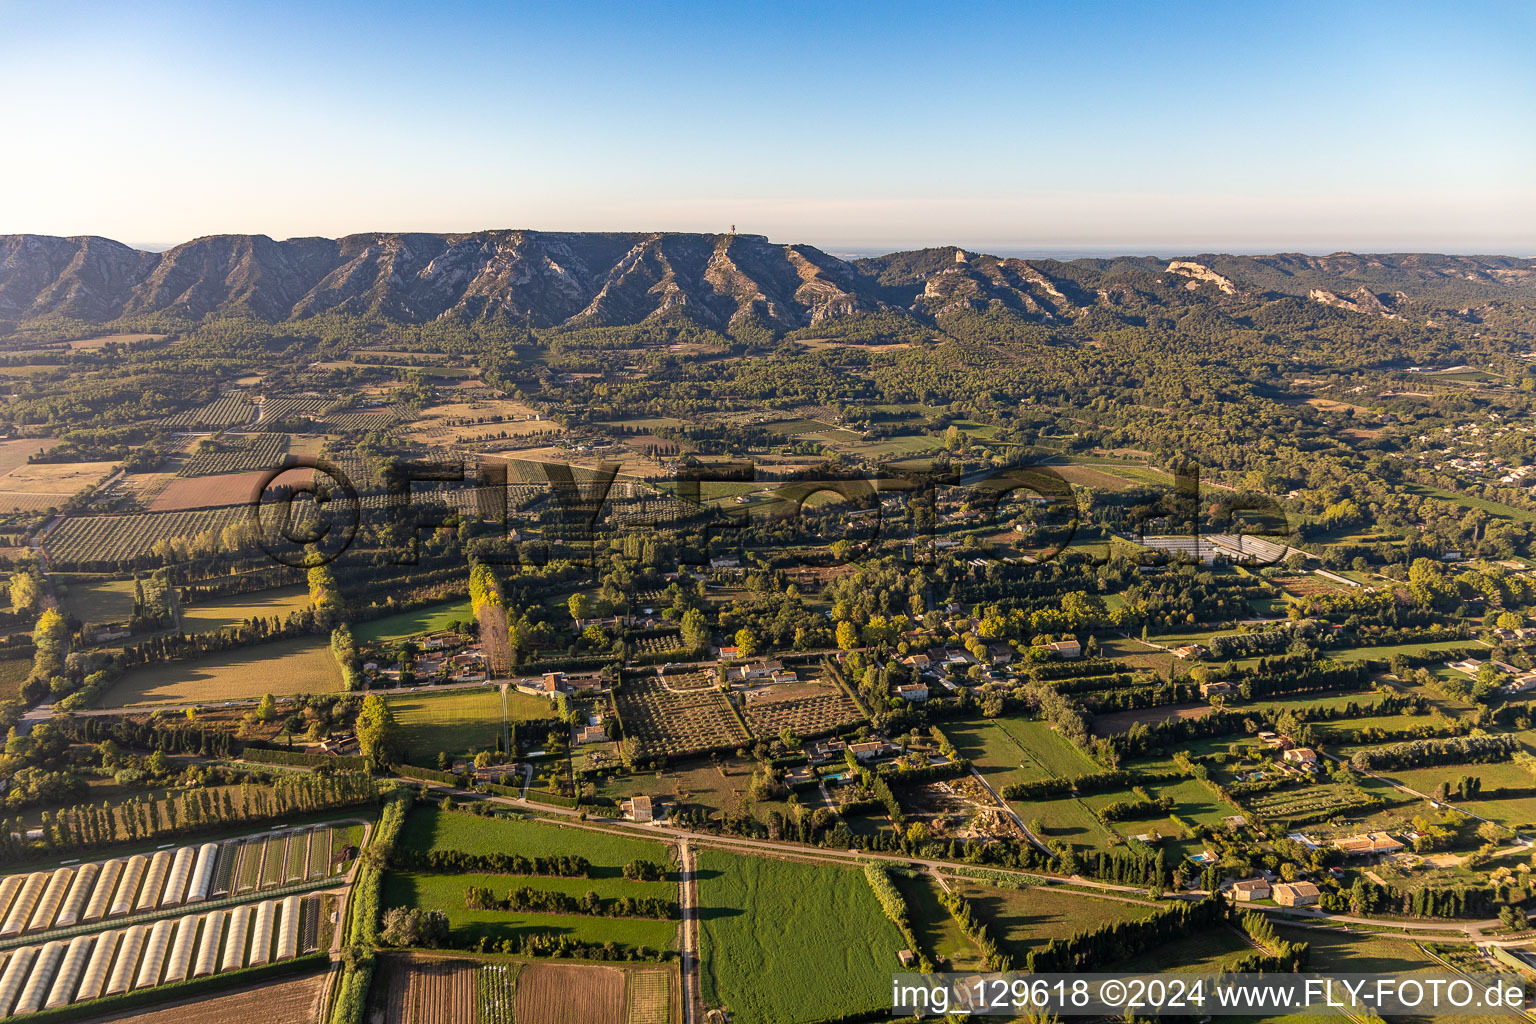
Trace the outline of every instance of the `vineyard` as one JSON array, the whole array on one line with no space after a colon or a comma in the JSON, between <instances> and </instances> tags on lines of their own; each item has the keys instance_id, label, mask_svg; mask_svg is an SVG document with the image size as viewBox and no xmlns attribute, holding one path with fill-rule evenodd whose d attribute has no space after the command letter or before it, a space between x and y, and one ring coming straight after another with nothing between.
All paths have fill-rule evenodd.
<instances>
[{"instance_id":1,"label":"vineyard","mask_svg":"<svg viewBox=\"0 0 1536 1024\"><path fill-rule=\"evenodd\" d=\"M746 701L743 714L754 733L765 738L778 736L786 729L800 737L811 736L833 731L840 726L861 720L862 714L854 701L839 689L826 693L775 700L770 698Z\"/></svg>"},{"instance_id":2,"label":"vineyard","mask_svg":"<svg viewBox=\"0 0 1536 1024\"><path fill-rule=\"evenodd\" d=\"M283 465L289 448L288 436L268 434L202 443L192 453L177 475L183 477L192 477L253 470L269 470Z\"/></svg>"},{"instance_id":3,"label":"vineyard","mask_svg":"<svg viewBox=\"0 0 1536 1024\"><path fill-rule=\"evenodd\" d=\"M647 674L626 681L615 697L615 704L626 736L639 741L641 758L676 757L749 742L750 738L725 696L712 686L692 688L684 692L675 692L663 685L659 677ZM675 680L669 677L667 686L676 686Z\"/></svg>"},{"instance_id":4,"label":"vineyard","mask_svg":"<svg viewBox=\"0 0 1536 1024\"><path fill-rule=\"evenodd\" d=\"M684 653L680 631L672 630L660 634L643 637L634 641L635 648L640 655L660 655L674 653Z\"/></svg>"},{"instance_id":5,"label":"vineyard","mask_svg":"<svg viewBox=\"0 0 1536 1024\"><path fill-rule=\"evenodd\" d=\"M122 516L68 517L47 536L46 548L50 560L59 565L110 563L147 556L157 542L179 538L188 538L246 521L250 514L244 505L186 511L156 512Z\"/></svg>"},{"instance_id":6,"label":"vineyard","mask_svg":"<svg viewBox=\"0 0 1536 1024\"><path fill-rule=\"evenodd\" d=\"M1282 822L1309 823L1325 820L1335 815L1355 811L1369 798L1357 791L1338 785L1325 785L1272 791L1244 800L1249 809L1262 817Z\"/></svg>"},{"instance_id":7,"label":"vineyard","mask_svg":"<svg viewBox=\"0 0 1536 1024\"><path fill-rule=\"evenodd\" d=\"M183 429L226 427L250 421L255 415L256 407L251 398L243 393L223 396L204 406L168 417L160 421L162 426Z\"/></svg>"}]
</instances>

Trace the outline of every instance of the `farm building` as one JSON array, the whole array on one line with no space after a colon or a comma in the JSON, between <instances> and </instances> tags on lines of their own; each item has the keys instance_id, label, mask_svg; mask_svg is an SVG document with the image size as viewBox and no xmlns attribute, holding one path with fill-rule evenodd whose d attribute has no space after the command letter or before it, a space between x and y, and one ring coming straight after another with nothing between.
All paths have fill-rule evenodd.
<instances>
[{"instance_id":1,"label":"farm building","mask_svg":"<svg viewBox=\"0 0 1536 1024\"><path fill-rule=\"evenodd\" d=\"M1384 832L1374 832L1349 836L1336 841L1335 845L1348 856L1366 856L1376 854L1401 852L1407 846Z\"/></svg>"},{"instance_id":2,"label":"farm building","mask_svg":"<svg viewBox=\"0 0 1536 1024\"><path fill-rule=\"evenodd\" d=\"M180 905L184 900L195 854L191 847L182 847L175 851L159 904L165 907Z\"/></svg>"},{"instance_id":3,"label":"farm building","mask_svg":"<svg viewBox=\"0 0 1536 1024\"><path fill-rule=\"evenodd\" d=\"M10 957L0 975L0 1016L8 1016L16 1004L38 952L37 947L28 946L17 949Z\"/></svg>"},{"instance_id":4,"label":"farm building","mask_svg":"<svg viewBox=\"0 0 1536 1024\"><path fill-rule=\"evenodd\" d=\"M171 918L158 920L149 928L139 963L139 967L133 987L137 989L149 987L159 983L164 967L166 957L175 923Z\"/></svg>"},{"instance_id":5,"label":"farm building","mask_svg":"<svg viewBox=\"0 0 1536 1024\"><path fill-rule=\"evenodd\" d=\"M1318 903L1320 893L1316 885L1310 882L1300 881L1292 883L1277 883L1272 888L1272 895L1275 903L1285 906L1312 906Z\"/></svg>"},{"instance_id":6,"label":"farm building","mask_svg":"<svg viewBox=\"0 0 1536 1024\"><path fill-rule=\"evenodd\" d=\"M61 906L74 874L73 868L64 867L57 869L50 877L25 930L32 931L42 930L50 927Z\"/></svg>"},{"instance_id":7,"label":"farm building","mask_svg":"<svg viewBox=\"0 0 1536 1024\"><path fill-rule=\"evenodd\" d=\"M95 935L81 935L70 941L44 1003L44 1009L52 1009L71 1003L87 966L91 950L95 940Z\"/></svg>"},{"instance_id":8,"label":"farm building","mask_svg":"<svg viewBox=\"0 0 1536 1024\"><path fill-rule=\"evenodd\" d=\"M225 923L229 916L229 911L219 910L207 915L198 945L193 972L193 977L201 977L214 973L218 966L218 956Z\"/></svg>"},{"instance_id":9,"label":"farm building","mask_svg":"<svg viewBox=\"0 0 1536 1024\"><path fill-rule=\"evenodd\" d=\"M194 868L192 872L190 887L186 898L187 902L199 902L208 898L211 893L221 845L213 843L206 843L199 848Z\"/></svg>"},{"instance_id":10,"label":"farm building","mask_svg":"<svg viewBox=\"0 0 1536 1024\"><path fill-rule=\"evenodd\" d=\"M171 945L166 966L164 981L168 983L185 980L190 973L191 961L199 928L200 918L196 915L185 915L177 922L174 939Z\"/></svg>"},{"instance_id":11,"label":"farm building","mask_svg":"<svg viewBox=\"0 0 1536 1024\"><path fill-rule=\"evenodd\" d=\"M251 949L246 964L251 966L268 963L271 959L274 919L277 905L274 901L268 900L257 905L251 929L252 938Z\"/></svg>"},{"instance_id":12,"label":"farm building","mask_svg":"<svg viewBox=\"0 0 1536 1024\"><path fill-rule=\"evenodd\" d=\"M1261 878L1256 878L1250 880L1238 881L1232 885L1232 892L1235 900L1239 902L1249 902L1271 898L1271 887L1269 882Z\"/></svg>"}]
</instances>

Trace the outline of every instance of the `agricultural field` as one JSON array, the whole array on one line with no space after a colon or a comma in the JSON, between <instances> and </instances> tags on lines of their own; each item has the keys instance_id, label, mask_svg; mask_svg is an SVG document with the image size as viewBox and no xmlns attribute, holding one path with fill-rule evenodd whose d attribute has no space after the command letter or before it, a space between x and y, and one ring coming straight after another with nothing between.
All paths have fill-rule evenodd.
<instances>
[{"instance_id":1,"label":"agricultural field","mask_svg":"<svg viewBox=\"0 0 1536 1024\"><path fill-rule=\"evenodd\" d=\"M445 629L450 623L466 621L473 618L469 601L464 599L431 604L415 610L399 613L356 625L353 629L355 639L360 644L397 640Z\"/></svg>"},{"instance_id":2,"label":"agricultural field","mask_svg":"<svg viewBox=\"0 0 1536 1024\"><path fill-rule=\"evenodd\" d=\"M289 451L289 437L278 434L253 435L204 439L194 446L177 474L182 477L195 477L238 473L242 471L268 471L284 465Z\"/></svg>"},{"instance_id":3,"label":"agricultural field","mask_svg":"<svg viewBox=\"0 0 1536 1024\"><path fill-rule=\"evenodd\" d=\"M211 632L239 625L249 619L256 617L286 619L289 614L309 607L311 602L307 586L303 584L217 598L204 602L181 605L182 630L189 633Z\"/></svg>"},{"instance_id":4,"label":"agricultural field","mask_svg":"<svg viewBox=\"0 0 1536 1024\"><path fill-rule=\"evenodd\" d=\"M499 687L477 686L472 688L449 690L439 694L414 694L386 695L398 726L401 747L410 763L429 765L435 762L436 752L445 751L452 755L468 755L484 750L496 750L504 738L506 722L527 721L554 717L554 710L549 701L510 689L504 693Z\"/></svg>"},{"instance_id":5,"label":"agricultural field","mask_svg":"<svg viewBox=\"0 0 1536 1024\"><path fill-rule=\"evenodd\" d=\"M611 917L516 911L466 909L465 888L477 885L491 889L498 897L523 884L542 891L561 891L579 897L592 890L606 898L624 895L664 895L676 900L678 889L675 883L636 883L622 879L556 878L460 873L390 872L386 877L383 896L384 907L418 907L445 911L456 943L475 942L483 936L493 943L502 939L543 934L599 945L609 940L634 948L643 946L656 950L676 948L678 923L674 920ZM580 843L566 846L562 852L591 857Z\"/></svg>"},{"instance_id":6,"label":"agricultural field","mask_svg":"<svg viewBox=\"0 0 1536 1024\"><path fill-rule=\"evenodd\" d=\"M405 435L414 440L434 444L456 444L488 437L519 436L546 433L559 433L564 430L559 424L541 416L528 406L516 401L493 399L481 399L468 401L443 403L423 408L404 429Z\"/></svg>"},{"instance_id":7,"label":"agricultural field","mask_svg":"<svg viewBox=\"0 0 1536 1024\"><path fill-rule=\"evenodd\" d=\"M639 741L642 758L675 757L749 742L750 737L724 695L710 686L681 690L669 689L670 681L666 686L654 672L629 677L615 696L615 704L626 735Z\"/></svg>"},{"instance_id":8,"label":"agricultural field","mask_svg":"<svg viewBox=\"0 0 1536 1024\"><path fill-rule=\"evenodd\" d=\"M993 719L945 721L942 728L961 756L972 761L974 767L999 793L1007 785L1038 781L1050 777L1050 773L1037 761L1020 748L1017 741Z\"/></svg>"},{"instance_id":9,"label":"agricultural field","mask_svg":"<svg viewBox=\"0 0 1536 1024\"><path fill-rule=\"evenodd\" d=\"M916 872L892 872L891 878L905 900L913 930L920 945L941 971L980 970L984 965L980 951L938 899L938 885L930 874Z\"/></svg>"},{"instance_id":10,"label":"agricultural field","mask_svg":"<svg viewBox=\"0 0 1536 1024\"><path fill-rule=\"evenodd\" d=\"M376 1018L387 1024L467 1024L478 1019L479 1000L478 995L480 966L475 961L463 960L389 957L380 967L374 982L373 1000ZM512 1024L510 1011L502 1020L505 1024Z\"/></svg>"},{"instance_id":11,"label":"agricultural field","mask_svg":"<svg viewBox=\"0 0 1536 1024\"><path fill-rule=\"evenodd\" d=\"M399 846L420 850L451 849L477 854L515 851L528 856L550 856L565 853L579 853L593 863L599 878L617 874L622 865L638 858L665 864L673 859L670 848L663 843L616 834L553 824L533 819L491 818L419 807L410 814L399 840Z\"/></svg>"},{"instance_id":12,"label":"agricultural field","mask_svg":"<svg viewBox=\"0 0 1536 1024\"><path fill-rule=\"evenodd\" d=\"M125 673L107 692L100 702L103 707L123 707L142 704L256 699L269 692L275 695L333 692L342 690L342 675L328 644L324 639L302 638L272 642L192 661L172 662L137 668Z\"/></svg>"},{"instance_id":13,"label":"agricultural field","mask_svg":"<svg viewBox=\"0 0 1536 1024\"><path fill-rule=\"evenodd\" d=\"M148 504L147 512L170 512L250 504L260 498L260 490L269 475L261 471L251 471L202 476L182 476L168 482ZM291 481L287 474L272 482L278 484L297 483L299 474L310 474L309 470L294 470Z\"/></svg>"},{"instance_id":14,"label":"agricultural field","mask_svg":"<svg viewBox=\"0 0 1536 1024\"><path fill-rule=\"evenodd\" d=\"M1218 928L1183 938L1105 967L1121 973L1213 973L1230 968L1235 960L1255 950L1235 928Z\"/></svg>"},{"instance_id":15,"label":"agricultural field","mask_svg":"<svg viewBox=\"0 0 1536 1024\"><path fill-rule=\"evenodd\" d=\"M192 537L202 533L222 531L224 527L249 520L249 513L245 505L222 508L115 516L69 516L48 535L45 547L51 561L61 566L95 562L116 562L148 555L159 540Z\"/></svg>"},{"instance_id":16,"label":"agricultural field","mask_svg":"<svg viewBox=\"0 0 1536 1024\"><path fill-rule=\"evenodd\" d=\"M313 973L286 978L180 1005L174 1005L159 1009L153 1007L137 1010L130 1018L134 1024L228 1024L232 1022L259 1021L263 1024L314 1024L314 1009L324 996L329 975L322 966Z\"/></svg>"},{"instance_id":17,"label":"agricultural field","mask_svg":"<svg viewBox=\"0 0 1536 1024\"><path fill-rule=\"evenodd\" d=\"M889 1005L889 975L900 967L895 954L906 942L883 914L861 870L731 854L706 849L697 853L700 907L701 979L705 1004L726 1007L737 1024L790 1024L869 1012ZM808 982L825 976L831 965L836 965L836 986L818 986Z\"/></svg>"},{"instance_id":18,"label":"agricultural field","mask_svg":"<svg viewBox=\"0 0 1536 1024\"><path fill-rule=\"evenodd\" d=\"M0 701L15 699L19 696L23 685L31 673L33 659L24 657L0 660Z\"/></svg>"},{"instance_id":19,"label":"agricultural field","mask_svg":"<svg viewBox=\"0 0 1536 1024\"><path fill-rule=\"evenodd\" d=\"M161 425L182 429L207 429L220 428L248 422L256 416L257 408L250 396L238 393L223 396L203 406L167 417L161 421Z\"/></svg>"},{"instance_id":20,"label":"agricultural field","mask_svg":"<svg viewBox=\"0 0 1536 1024\"><path fill-rule=\"evenodd\" d=\"M112 623L127 623L132 617L135 592L134 580L59 573L52 576L67 611L88 626Z\"/></svg>"},{"instance_id":21,"label":"agricultural field","mask_svg":"<svg viewBox=\"0 0 1536 1024\"><path fill-rule=\"evenodd\" d=\"M27 465L29 457L51 450L59 443L57 439L46 438L0 440L0 479L20 467Z\"/></svg>"},{"instance_id":22,"label":"agricultural field","mask_svg":"<svg viewBox=\"0 0 1536 1024\"><path fill-rule=\"evenodd\" d=\"M522 1024L626 1024L626 993L625 972L611 967L535 963L524 967L518 978L516 1002L516 1020Z\"/></svg>"},{"instance_id":23,"label":"agricultural field","mask_svg":"<svg viewBox=\"0 0 1536 1024\"><path fill-rule=\"evenodd\" d=\"M38 510L63 506L72 496L104 480L118 464L111 462L83 462L79 463L54 463L20 464L0 477L0 512Z\"/></svg>"},{"instance_id":24,"label":"agricultural field","mask_svg":"<svg viewBox=\"0 0 1536 1024\"><path fill-rule=\"evenodd\" d=\"M778 737L785 729L802 738L830 732L840 726L861 721L864 717L858 706L841 687L831 681L771 687L759 696L748 690L742 710L746 721L756 735L767 738Z\"/></svg>"},{"instance_id":25,"label":"agricultural field","mask_svg":"<svg viewBox=\"0 0 1536 1024\"><path fill-rule=\"evenodd\" d=\"M994 935L1019 964L1027 952L1056 938L1119 922L1146 918L1156 909L1153 905L1137 901L1124 901L1045 887L1003 888L957 878L951 883L969 902L974 912L991 924Z\"/></svg>"}]
</instances>

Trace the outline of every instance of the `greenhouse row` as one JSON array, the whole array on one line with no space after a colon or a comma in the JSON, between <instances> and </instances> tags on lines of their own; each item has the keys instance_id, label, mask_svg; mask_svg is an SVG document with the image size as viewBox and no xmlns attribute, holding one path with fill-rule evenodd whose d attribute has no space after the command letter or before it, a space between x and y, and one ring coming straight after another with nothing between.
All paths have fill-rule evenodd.
<instances>
[{"instance_id":1,"label":"greenhouse row","mask_svg":"<svg viewBox=\"0 0 1536 1024\"><path fill-rule=\"evenodd\" d=\"M0 955L0 1018L16 1016L134 990L293 958L318 946L318 896L294 897L156 921L151 923L23 947ZM308 901L316 904L305 914Z\"/></svg>"},{"instance_id":2,"label":"greenhouse row","mask_svg":"<svg viewBox=\"0 0 1536 1024\"><path fill-rule=\"evenodd\" d=\"M0 878L0 940L132 914L145 913L239 893L252 892L330 876L337 851L331 827L324 826L158 851Z\"/></svg>"},{"instance_id":3,"label":"greenhouse row","mask_svg":"<svg viewBox=\"0 0 1536 1024\"><path fill-rule=\"evenodd\" d=\"M201 846L158 851L151 855L140 855L7 877L0 881L0 938L95 921L106 917L199 902L209 898L220 846L209 842Z\"/></svg>"}]
</instances>

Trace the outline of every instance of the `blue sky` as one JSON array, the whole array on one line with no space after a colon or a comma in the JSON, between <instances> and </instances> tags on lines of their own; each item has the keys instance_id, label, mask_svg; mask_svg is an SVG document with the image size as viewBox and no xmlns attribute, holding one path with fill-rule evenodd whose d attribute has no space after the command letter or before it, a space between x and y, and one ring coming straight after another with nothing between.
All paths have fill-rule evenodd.
<instances>
[{"instance_id":1,"label":"blue sky","mask_svg":"<svg viewBox=\"0 0 1536 1024\"><path fill-rule=\"evenodd\" d=\"M94 233L147 244L222 232L329 235L368 230L583 229L741 230L847 251L952 243L996 250L1243 251L1369 249L1536 252L1536 4L969 3L965 4L352 4L0 3L0 56L9 94L0 108L0 232Z\"/></svg>"}]
</instances>

